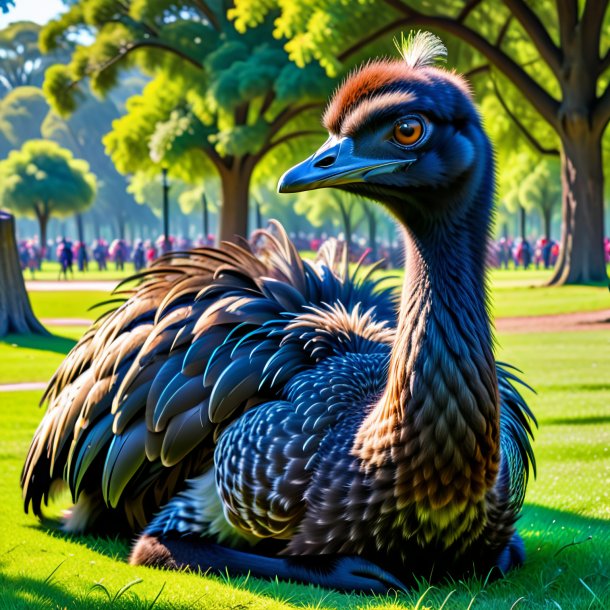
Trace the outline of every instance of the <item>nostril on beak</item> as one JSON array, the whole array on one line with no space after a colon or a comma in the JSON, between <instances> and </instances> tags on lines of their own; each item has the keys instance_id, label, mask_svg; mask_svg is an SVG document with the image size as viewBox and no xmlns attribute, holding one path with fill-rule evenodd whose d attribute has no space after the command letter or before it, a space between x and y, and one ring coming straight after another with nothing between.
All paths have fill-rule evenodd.
<instances>
[{"instance_id":1,"label":"nostril on beak","mask_svg":"<svg viewBox=\"0 0 610 610\"><path fill-rule=\"evenodd\" d=\"M322 158L318 160L314 163L314 167L321 168L326 168L332 166L336 160L337 156L335 155L327 155Z\"/></svg>"}]
</instances>

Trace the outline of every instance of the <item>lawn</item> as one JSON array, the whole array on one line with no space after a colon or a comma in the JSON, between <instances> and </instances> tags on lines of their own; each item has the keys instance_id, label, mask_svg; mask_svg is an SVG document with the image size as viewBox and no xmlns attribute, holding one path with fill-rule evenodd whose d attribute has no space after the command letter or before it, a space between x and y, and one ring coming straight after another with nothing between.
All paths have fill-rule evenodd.
<instances>
[{"instance_id":1,"label":"lawn","mask_svg":"<svg viewBox=\"0 0 610 610\"><path fill-rule=\"evenodd\" d=\"M77 291L29 291L29 298L35 314L40 318L76 318L94 320L107 310L115 305L96 307L100 303L117 298L112 296L109 292L81 290Z\"/></svg>"},{"instance_id":2,"label":"lawn","mask_svg":"<svg viewBox=\"0 0 610 610\"><path fill-rule=\"evenodd\" d=\"M118 281L127 277L134 273L134 267L133 263L126 263L122 271L115 269L114 263L108 263L108 268L104 271L99 271L96 263L89 263L89 271L80 272L75 264L73 267L73 274L69 274L68 278L72 280L91 281L105 280L106 281ZM36 271L33 276L29 270L24 270L23 275L24 279L28 281L32 280L37 281L54 281L60 279L60 266L58 262L52 261L43 262L41 271Z\"/></svg>"},{"instance_id":3,"label":"lawn","mask_svg":"<svg viewBox=\"0 0 610 610\"><path fill-rule=\"evenodd\" d=\"M610 309L610 292L608 287L592 286L539 287L543 280L548 277L548 271L494 270L491 275L491 312L493 317L530 316ZM97 304L115 298L109 292L80 290L51 292L31 290L29 294L36 316L43 318L52 318L73 317L93 320L104 312L109 306L105 306L89 310ZM392 271L388 282L398 286L402 277L401 271ZM519 280L521 273L525 279Z\"/></svg>"},{"instance_id":4,"label":"lawn","mask_svg":"<svg viewBox=\"0 0 610 610\"><path fill-rule=\"evenodd\" d=\"M610 607L610 402L610 331L556 334L500 335L498 357L519 366L539 394L527 396L541 422L535 445L539 477L530 483L524 513L519 526L528 548L527 566L510 574L507 579L487 584L478 580L446 584L428 591L424 582L410 596L388 597L347 596L310 587L250 580L207 577L130 567L123 562L129 549L127 540L64 536L51 524L39 525L33 516L22 513L18 485L19 472L28 443L42 413L36 406L41 392L0 393L0 455L2 461L0 531L0 608L46 607L55 608L271 608L440 608L446 598L445 609L546 608L581 609ZM5 364L0 371L0 383L46 379L82 328L55 328L60 338L48 339L36 347L30 342L13 338L0 345L0 356Z\"/></svg>"}]
</instances>

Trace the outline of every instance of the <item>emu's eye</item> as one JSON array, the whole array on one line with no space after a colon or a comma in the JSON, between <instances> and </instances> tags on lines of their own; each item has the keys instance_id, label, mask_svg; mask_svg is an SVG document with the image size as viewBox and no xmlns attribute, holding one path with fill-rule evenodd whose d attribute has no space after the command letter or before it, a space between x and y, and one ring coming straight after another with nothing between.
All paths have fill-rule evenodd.
<instances>
[{"instance_id":1,"label":"emu's eye","mask_svg":"<svg viewBox=\"0 0 610 610\"><path fill-rule=\"evenodd\" d=\"M422 121L415 117L409 117L399 122L394 126L393 137L398 144L405 145L413 145L421 138L424 133L424 126Z\"/></svg>"}]
</instances>

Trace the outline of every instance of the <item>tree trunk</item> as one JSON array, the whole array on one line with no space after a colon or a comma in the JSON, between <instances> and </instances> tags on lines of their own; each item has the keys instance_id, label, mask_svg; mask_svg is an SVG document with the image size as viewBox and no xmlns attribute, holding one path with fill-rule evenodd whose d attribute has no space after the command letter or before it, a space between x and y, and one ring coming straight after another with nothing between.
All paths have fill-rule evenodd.
<instances>
[{"instance_id":1,"label":"tree trunk","mask_svg":"<svg viewBox=\"0 0 610 610\"><path fill-rule=\"evenodd\" d=\"M552 211L552 207L546 207L541 210L544 229L544 235L548 242L551 238L551 233Z\"/></svg>"},{"instance_id":2,"label":"tree trunk","mask_svg":"<svg viewBox=\"0 0 610 610\"><path fill-rule=\"evenodd\" d=\"M7 213L0 211L0 337L7 335L8 333L49 335L48 332L37 319L32 311L19 262L18 250L15 235L15 226L13 217Z\"/></svg>"},{"instance_id":3,"label":"tree trunk","mask_svg":"<svg viewBox=\"0 0 610 610\"><path fill-rule=\"evenodd\" d=\"M120 239L124 239L125 237L125 218L124 216L120 211L116 219L117 220L118 238Z\"/></svg>"},{"instance_id":4,"label":"tree trunk","mask_svg":"<svg viewBox=\"0 0 610 610\"><path fill-rule=\"evenodd\" d=\"M602 152L600 137L595 138L592 134L579 133L580 137L564 138L561 161L562 169L562 231L559 258L550 285L604 283L608 283L603 248L603 229L604 225Z\"/></svg>"},{"instance_id":5,"label":"tree trunk","mask_svg":"<svg viewBox=\"0 0 610 610\"><path fill-rule=\"evenodd\" d=\"M526 223L527 219L526 212L525 208L521 205L519 209L520 215L520 235L523 240L527 239L526 238Z\"/></svg>"},{"instance_id":6,"label":"tree trunk","mask_svg":"<svg viewBox=\"0 0 610 610\"><path fill-rule=\"evenodd\" d=\"M216 238L216 243L223 241L237 241L238 237L246 238L248 234L248 217L249 189L252 170L252 163L234 159L231 169L221 172L221 183L222 205L220 213L219 226Z\"/></svg>"},{"instance_id":7,"label":"tree trunk","mask_svg":"<svg viewBox=\"0 0 610 610\"><path fill-rule=\"evenodd\" d=\"M344 227L345 240L348 256L351 248L352 234L352 227L351 218L348 211L342 202L340 202L339 207Z\"/></svg>"},{"instance_id":8,"label":"tree trunk","mask_svg":"<svg viewBox=\"0 0 610 610\"><path fill-rule=\"evenodd\" d=\"M84 234L83 219L81 214L76 214L76 224L77 228L78 240L81 243L85 243Z\"/></svg>"},{"instance_id":9,"label":"tree trunk","mask_svg":"<svg viewBox=\"0 0 610 610\"><path fill-rule=\"evenodd\" d=\"M202 195L203 229L203 237L206 244L207 244L207 240L210 232L209 229L209 215L207 198L204 192Z\"/></svg>"},{"instance_id":10,"label":"tree trunk","mask_svg":"<svg viewBox=\"0 0 610 610\"><path fill-rule=\"evenodd\" d=\"M263 226L263 221L260 203L256 198L254 200L255 206L256 224L256 228L260 230Z\"/></svg>"},{"instance_id":11,"label":"tree trunk","mask_svg":"<svg viewBox=\"0 0 610 610\"><path fill-rule=\"evenodd\" d=\"M378 259L377 246L377 218L373 210L369 210L367 214L369 227L369 232L370 262L374 262Z\"/></svg>"},{"instance_id":12,"label":"tree trunk","mask_svg":"<svg viewBox=\"0 0 610 610\"><path fill-rule=\"evenodd\" d=\"M39 227L40 245L42 255L47 259L47 230L49 218L48 214L37 214L37 218L39 223Z\"/></svg>"}]
</instances>

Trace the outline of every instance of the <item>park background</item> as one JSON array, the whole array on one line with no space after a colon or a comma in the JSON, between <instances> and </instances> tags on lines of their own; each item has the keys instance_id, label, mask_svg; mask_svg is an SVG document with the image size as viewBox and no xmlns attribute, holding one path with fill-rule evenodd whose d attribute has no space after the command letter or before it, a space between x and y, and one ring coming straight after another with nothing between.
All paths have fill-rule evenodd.
<instances>
[{"instance_id":1,"label":"park background","mask_svg":"<svg viewBox=\"0 0 610 610\"><path fill-rule=\"evenodd\" d=\"M607 0L526 2L521 0L311 2L307 1L100 0L16 0L0 18L0 207L16 217L15 233L8 217L2 219L0 274L0 454L2 461L0 535L0 607L195 607L608 608L610 604L610 298L607 279L610 188L610 13ZM129 540L65 536L52 523L41 526L22 511L18 481L27 446L42 413L37 406L45 383L90 322L113 304L90 310L97 303L107 301L114 285L133 272L138 239L150 254L245 235L271 218L280 219L307 257L326 236L339 236L350 245L352 258L385 256L388 277L401 275L401 240L392 220L374 205L326 190L297 196L276 195L275 184L283 171L316 148L325 138L319 118L329 95L349 69L373 55L394 55L393 36L420 27L440 34L449 49L448 65L468 75L497 153L498 187L493 248L480 250L492 264L490 308L497 325L498 359L518 366L537 393L526 396L540 423L535 445L539 475L530 484L520 528L527 546L528 564L499 583L476 579L429 588L425 581L410 596L395 599L348 596L299 585L157 572L125 565ZM85 245L89 268L79 270L79 244ZM66 249L72 253L72 271L60 272ZM60 500L49 511L55 517L63 506Z\"/></svg>"}]
</instances>

